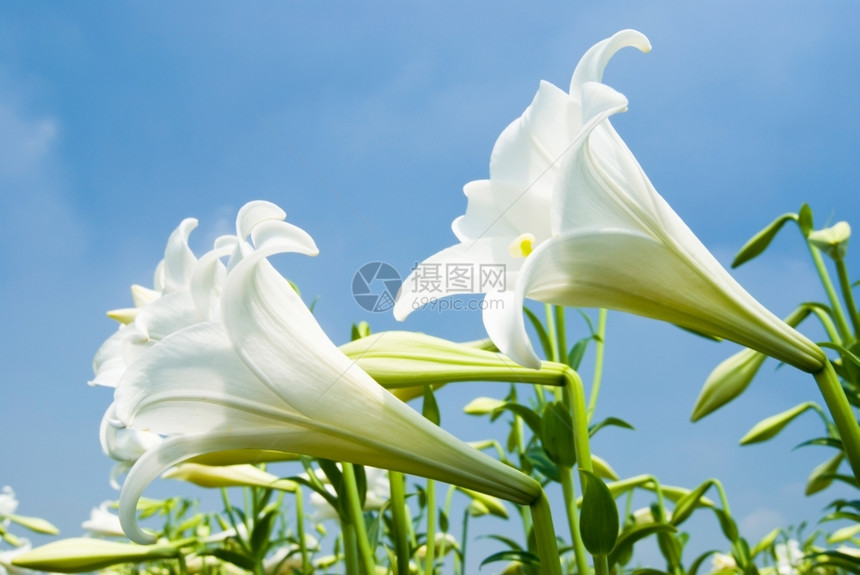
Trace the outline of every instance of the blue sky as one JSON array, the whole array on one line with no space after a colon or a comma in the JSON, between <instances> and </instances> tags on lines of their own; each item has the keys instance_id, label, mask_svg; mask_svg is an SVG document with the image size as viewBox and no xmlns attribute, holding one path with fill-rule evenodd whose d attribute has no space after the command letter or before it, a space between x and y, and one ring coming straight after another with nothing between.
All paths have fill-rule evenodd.
<instances>
[{"instance_id":1,"label":"blue sky","mask_svg":"<svg viewBox=\"0 0 860 575\"><path fill-rule=\"evenodd\" d=\"M100 452L96 431L110 393L87 387L93 353L114 328L103 312L130 304L129 284L148 284L169 232L186 216L201 220L192 245L204 250L214 237L229 230L237 208L250 199L273 200L318 241L320 257L279 259L285 273L299 284L332 339L346 341L352 321L367 320L377 329L408 328L462 340L484 335L478 312L417 313L399 325L388 315L367 313L350 296L351 275L367 261L387 261L405 274L415 262L454 242L449 222L464 211L463 183L486 177L494 138L528 106L541 78L565 87L581 54L594 43L622 28L637 28L651 39L652 53L624 50L612 60L604 80L629 98L629 111L612 121L663 196L723 263L767 221L808 201L822 224L830 218L851 220L858 209L860 109L857 105L860 5L854 2L747 2L437 3L186 2L167 10L144 3L12 2L0 7L0 343L3 384L0 482L17 490L22 513L45 516L74 536L93 505L116 496L106 482L110 463ZM605 431L595 445L622 476L651 472L667 482L691 487L712 475L724 479L734 511L751 538L774 527L813 518L832 497L802 498L805 475L828 454L812 448L791 453L790 448L821 430L810 415L765 447L737 448L737 438L762 417L818 396L811 378L766 364L763 375L737 403L695 425L687 418L709 369L736 347L708 342L657 322L611 314L601 414L624 417L637 426L638 432ZM823 298L796 233L782 235L765 257L735 272L741 283L780 316L801 301ZM452 430L465 439L479 439L487 430L453 414L475 394L504 393L484 384L441 392ZM570 330L585 330L572 314Z\"/></svg>"}]
</instances>

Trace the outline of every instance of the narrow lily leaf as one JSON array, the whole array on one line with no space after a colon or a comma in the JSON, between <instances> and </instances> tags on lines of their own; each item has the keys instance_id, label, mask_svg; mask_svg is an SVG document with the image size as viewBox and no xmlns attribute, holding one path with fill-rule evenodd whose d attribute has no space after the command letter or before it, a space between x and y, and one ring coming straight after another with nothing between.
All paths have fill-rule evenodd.
<instances>
[{"instance_id":1,"label":"narrow lily leaf","mask_svg":"<svg viewBox=\"0 0 860 575\"><path fill-rule=\"evenodd\" d=\"M739 534L737 526L733 518L724 511L720 509L713 509L713 510L717 517L722 531L728 540L733 543L737 541L739 537Z\"/></svg>"},{"instance_id":2,"label":"narrow lily leaf","mask_svg":"<svg viewBox=\"0 0 860 575\"><path fill-rule=\"evenodd\" d=\"M849 553L838 550L827 550L809 554L807 557L814 560L813 567L821 567L840 568L855 574L860 574L860 558Z\"/></svg>"},{"instance_id":3,"label":"narrow lily leaf","mask_svg":"<svg viewBox=\"0 0 860 575\"><path fill-rule=\"evenodd\" d=\"M787 221L798 221L798 215L793 213L787 213L781 215L754 236L743 246L735 257L731 265L732 268L736 268L746 262L751 260L761 254L768 246Z\"/></svg>"},{"instance_id":4,"label":"narrow lily leaf","mask_svg":"<svg viewBox=\"0 0 860 575\"><path fill-rule=\"evenodd\" d=\"M542 323L535 313L527 307L523 307L523 311L528 318L539 338L543 352L545 357L551 357L552 351L552 347L547 333Z\"/></svg>"},{"instance_id":5,"label":"narrow lily leaf","mask_svg":"<svg viewBox=\"0 0 860 575\"><path fill-rule=\"evenodd\" d=\"M552 481L560 482L561 479L558 468L554 462L549 457L542 447L535 445L526 452L525 457L528 462L539 472Z\"/></svg>"},{"instance_id":6,"label":"narrow lily leaf","mask_svg":"<svg viewBox=\"0 0 860 575\"><path fill-rule=\"evenodd\" d=\"M608 561L610 569L627 552L631 551L635 543L651 535L658 533L673 533L678 531L673 525L662 523L647 523L649 524L637 525L629 529L625 529L620 535L614 548L608 557Z\"/></svg>"},{"instance_id":7,"label":"narrow lily leaf","mask_svg":"<svg viewBox=\"0 0 860 575\"><path fill-rule=\"evenodd\" d=\"M761 539L753 548L750 553L750 558L755 558L760 553L771 547L778 536L785 531L780 528L775 528Z\"/></svg>"},{"instance_id":8,"label":"narrow lily leaf","mask_svg":"<svg viewBox=\"0 0 860 575\"><path fill-rule=\"evenodd\" d=\"M619 518L617 508L613 497L609 489L601 479L592 473L580 470L587 479L580 514L580 531L585 548L593 555L608 555L614 547L619 534Z\"/></svg>"},{"instance_id":9,"label":"narrow lily leaf","mask_svg":"<svg viewBox=\"0 0 860 575\"><path fill-rule=\"evenodd\" d=\"M838 529L827 538L827 544L833 544L842 542L852 538L860 532L860 524L855 524Z\"/></svg>"},{"instance_id":10,"label":"narrow lily leaf","mask_svg":"<svg viewBox=\"0 0 860 575\"><path fill-rule=\"evenodd\" d=\"M808 204L804 203L801 207L798 213L798 220L797 218L798 225L805 238L807 236L812 232L814 228L812 211Z\"/></svg>"},{"instance_id":11,"label":"narrow lily leaf","mask_svg":"<svg viewBox=\"0 0 860 575\"><path fill-rule=\"evenodd\" d=\"M69 573L88 572L119 564L132 562L136 563L149 560L174 558L180 554L179 549L175 544L165 545L146 546L108 541L89 538L70 538L41 546L14 558L12 562L14 566L40 571Z\"/></svg>"},{"instance_id":12,"label":"narrow lily leaf","mask_svg":"<svg viewBox=\"0 0 860 575\"><path fill-rule=\"evenodd\" d=\"M853 353L848 349L843 346L836 344L832 342L821 342L818 344L820 347L824 347L836 350L845 358L849 360L856 365L860 367L860 357Z\"/></svg>"},{"instance_id":13,"label":"narrow lily leaf","mask_svg":"<svg viewBox=\"0 0 860 575\"><path fill-rule=\"evenodd\" d=\"M547 454L554 463L571 468L576 462L576 453L571 437L573 425L569 409L561 402L553 402L545 406L540 425L540 434L541 442Z\"/></svg>"},{"instance_id":14,"label":"narrow lily leaf","mask_svg":"<svg viewBox=\"0 0 860 575\"><path fill-rule=\"evenodd\" d=\"M578 370L588 346L593 337L587 337L589 338L584 338L576 342L568 354L567 363L573 370Z\"/></svg>"},{"instance_id":15,"label":"narrow lily leaf","mask_svg":"<svg viewBox=\"0 0 860 575\"><path fill-rule=\"evenodd\" d=\"M844 458L844 452L839 452L834 456L814 468L808 477L805 492L807 496L817 493L829 487L833 480L840 464Z\"/></svg>"},{"instance_id":16,"label":"narrow lily leaf","mask_svg":"<svg viewBox=\"0 0 860 575\"><path fill-rule=\"evenodd\" d=\"M687 575L697 575L699 569L705 560L709 557L720 552L717 550L709 550L699 555L690 565L687 571Z\"/></svg>"},{"instance_id":17,"label":"narrow lily leaf","mask_svg":"<svg viewBox=\"0 0 860 575\"><path fill-rule=\"evenodd\" d=\"M793 450L798 448L812 445L817 446L823 446L832 447L838 449L843 449L843 445L841 440L831 437L819 437L801 443L794 447Z\"/></svg>"},{"instance_id":18,"label":"narrow lily leaf","mask_svg":"<svg viewBox=\"0 0 860 575\"><path fill-rule=\"evenodd\" d=\"M493 554L484 559L480 565L481 568L486 565L495 562L505 561L509 562L514 561L526 565L530 565L536 567L540 565L540 560L538 556L530 552L521 550L517 551L512 550L510 551L502 551Z\"/></svg>"},{"instance_id":19,"label":"narrow lily leaf","mask_svg":"<svg viewBox=\"0 0 860 575\"><path fill-rule=\"evenodd\" d=\"M792 421L801 414L808 410L818 407L814 402L805 402L792 408L764 419L752 427L740 440L740 445L747 445L766 441L774 437Z\"/></svg>"},{"instance_id":20,"label":"narrow lily leaf","mask_svg":"<svg viewBox=\"0 0 860 575\"><path fill-rule=\"evenodd\" d=\"M707 480L701 484L695 489L677 501L672 513L672 517L670 523L676 527L681 525L693 512L698 505L699 501L707 490L714 484L713 480Z\"/></svg>"},{"instance_id":21,"label":"narrow lily leaf","mask_svg":"<svg viewBox=\"0 0 860 575\"><path fill-rule=\"evenodd\" d=\"M657 569L649 568L645 568L639 569L633 571L631 575L672 575L666 572Z\"/></svg>"},{"instance_id":22,"label":"narrow lily leaf","mask_svg":"<svg viewBox=\"0 0 860 575\"><path fill-rule=\"evenodd\" d=\"M540 417L536 412L521 404L512 402L506 402L499 410L509 410L523 419L533 433L540 435Z\"/></svg>"},{"instance_id":23,"label":"narrow lily leaf","mask_svg":"<svg viewBox=\"0 0 860 575\"><path fill-rule=\"evenodd\" d=\"M609 463L602 458L592 453L591 458L592 460L593 470L595 474L605 480L612 481L617 481L619 477L613 468L609 464Z\"/></svg>"},{"instance_id":24,"label":"narrow lily leaf","mask_svg":"<svg viewBox=\"0 0 860 575\"><path fill-rule=\"evenodd\" d=\"M255 566L253 558L241 553L227 549L221 548L206 550L201 554L214 556L221 560L236 566L249 572L253 572Z\"/></svg>"},{"instance_id":25,"label":"narrow lily leaf","mask_svg":"<svg viewBox=\"0 0 860 575\"><path fill-rule=\"evenodd\" d=\"M422 414L425 418L435 425L440 425L441 419L441 415L439 407L434 394L432 386L424 386Z\"/></svg>"},{"instance_id":26,"label":"narrow lily leaf","mask_svg":"<svg viewBox=\"0 0 860 575\"><path fill-rule=\"evenodd\" d=\"M5 518L34 532L52 535L55 535L59 533L59 529L46 520L40 518L16 515L6 515Z\"/></svg>"},{"instance_id":27,"label":"narrow lily leaf","mask_svg":"<svg viewBox=\"0 0 860 575\"><path fill-rule=\"evenodd\" d=\"M594 424L589 427L589 437L594 436L602 427L613 426L620 427L625 429L636 430L633 426L627 422L617 417L609 417L595 424Z\"/></svg>"}]
</instances>

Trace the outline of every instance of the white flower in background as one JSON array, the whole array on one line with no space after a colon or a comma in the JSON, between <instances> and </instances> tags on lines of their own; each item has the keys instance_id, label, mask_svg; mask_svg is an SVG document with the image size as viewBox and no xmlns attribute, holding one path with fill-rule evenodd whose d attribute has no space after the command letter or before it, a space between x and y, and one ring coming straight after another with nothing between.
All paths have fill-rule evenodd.
<instances>
[{"instance_id":1,"label":"white flower in background","mask_svg":"<svg viewBox=\"0 0 860 575\"><path fill-rule=\"evenodd\" d=\"M659 195L607 118L628 108L626 98L602 82L604 67L620 48L632 46L647 52L651 45L641 33L627 29L589 48L575 69L568 93L544 81L527 111L504 130L494 146L490 163L490 179L468 183L464 189L469 201L464 215L453 221L452 228L460 243L437 253L420 264L404 282L394 308L395 316L402 320L426 299L450 296L444 284L435 286L422 281L422 270L468 265L477 276L481 269L503 266L507 273L505 283L476 281L475 291L496 302L482 307L486 330L500 350L522 365L538 368L540 364L526 333L522 309L525 297L552 304L582 307L603 307L667 321L692 330L729 339L811 372L820 370L826 357L815 345L764 308L733 279Z\"/></svg>"},{"instance_id":2,"label":"white flower in background","mask_svg":"<svg viewBox=\"0 0 860 575\"><path fill-rule=\"evenodd\" d=\"M775 566L779 575L796 575L800 572L797 568L802 562L804 554L797 540L792 539L784 543L774 544Z\"/></svg>"},{"instance_id":3,"label":"white flower in background","mask_svg":"<svg viewBox=\"0 0 860 575\"><path fill-rule=\"evenodd\" d=\"M104 501L99 506L92 509L90 515L89 519L82 523L82 528L86 530L89 536L104 537L123 537L125 536L120 523L119 517L109 510L115 504L110 501Z\"/></svg>"},{"instance_id":4,"label":"white flower in background","mask_svg":"<svg viewBox=\"0 0 860 575\"><path fill-rule=\"evenodd\" d=\"M6 485L0 491L0 520L6 516L14 514L17 509L19 503L17 499L14 491L11 486ZM4 521L5 524L8 521Z\"/></svg>"},{"instance_id":5,"label":"white flower in background","mask_svg":"<svg viewBox=\"0 0 860 575\"><path fill-rule=\"evenodd\" d=\"M136 542L153 541L136 523L135 506L147 484L173 465L202 454L235 449L268 449L393 469L441 480L527 505L539 495L539 485L530 478L472 448L436 426L383 389L330 341L291 285L266 259L275 253L292 252L315 255L318 248L306 232L283 221L286 213L269 202L250 202L238 212L235 235L218 238L214 249L198 259L185 253L174 275L165 253L165 275L175 278L158 298L132 313L134 334L120 344L125 368L115 377L115 417L123 427L167 437L140 457L127 476L120 498L120 518L127 535ZM181 233L179 243L187 247L187 233Z\"/></svg>"},{"instance_id":6,"label":"white flower in background","mask_svg":"<svg viewBox=\"0 0 860 575\"><path fill-rule=\"evenodd\" d=\"M17 557L31 550L31 543L25 539L20 539L20 546L10 550L0 551L0 575L21 575L34 573L34 571L12 565L12 561Z\"/></svg>"},{"instance_id":7,"label":"white flower in background","mask_svg":"<svg viewBox=\"0 0 860 575\"><path fill-rule=\"evenodd\" d=\"M737 564L733 556L721 553L714 553L711 558L711 562L712 572L715 573L726 570L737 569Z\"/></svg>"},{"instance_id":8,"label":"white flower in background","mask_svg":"<svg viewBox=\"0 0 860 575\"><path fill-rule=\"evenodd\" d=\"M390 484L387 470L370 467L365 467L366 483L367 487L363 510L368 511L380 509L390 498ZM338 518L337 512L322 495L316 492L310 492L310 503L315 509L312 518L314 522L320 522L325 520ZM334 489L328 482L323 472L319 470L318 477L331 494L335 495Z\"/></svg>"}]
</instances>

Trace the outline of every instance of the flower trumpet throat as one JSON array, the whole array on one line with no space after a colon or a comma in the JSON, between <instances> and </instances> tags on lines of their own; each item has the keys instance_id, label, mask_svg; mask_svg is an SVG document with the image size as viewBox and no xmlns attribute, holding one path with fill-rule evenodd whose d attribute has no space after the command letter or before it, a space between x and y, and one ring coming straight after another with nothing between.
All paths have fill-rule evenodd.
<instances>
[{"instance_id":1,"label":"flower trumpet throat","mask_svg":"<svg viewBox=\"0 0 860 575\"><path fill-rule=\"evenodd\" d=\"M727 273L659 194L611 124L610 117L627 110L627 98L602 82L604 68L617 51L628 46L647 52L651 47L646 37L633 30L624 30L592 46L576 66L568 92L542 81L530 107L500 134L490 158L490 179L467 183L464 190L468 200L465 214L451 224L460 243L440 251L417 266L404 283L395 306L395 316L401 320L418 307L416 299L451 295L439 287L438 293L417 292L426 282L416 282L425 266L448 264L503 267L506 281L478 287L495 304L484 306L483 318L488 334L501 351L522 365L536 368L541 364L527 336L522 310L525 298L563 306L608 308L673 323L692 330L734 341L812 373L823 367L826 356L817 346L765 309Z\"/></svg>"},{"instance_id":2,"label":"flower trumpet throat","mask_svg":"<svg viewBox=\"0 0 860 575\"><path fill-rule=\"evenodd\" d=\"M238 212L235 235L218 238L212 250L198 259L187 247L187 238L197 221L186 220L170 238L155 286L160 296L140 306L131 323L122 326L99 352L95 367L99 384L115 386L111 428L156 434L160 440L144 449L124 481L120 498L120 521L129 538L139 543L153 542L153 537L139 528L135 517L136 503L149 483L171 467L197 456L233 450L274 450L367 465L432 478L522 504L529 504L540 496L540 485L528 476L476 450L432 423L380 386L356 362L346 356L328 338L291 284L266 259L275 253L292 252L315 255L317 248L309 234L284 221L285 212L269 202L250 202Z\"/></svg>"}]
</instances>

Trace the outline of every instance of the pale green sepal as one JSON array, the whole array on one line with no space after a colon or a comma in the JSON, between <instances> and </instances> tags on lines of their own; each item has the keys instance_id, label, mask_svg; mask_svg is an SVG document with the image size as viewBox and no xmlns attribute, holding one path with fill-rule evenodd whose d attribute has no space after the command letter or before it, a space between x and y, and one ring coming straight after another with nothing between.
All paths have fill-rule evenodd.
<instances>
[{"instance_id":1,"label":"pale green sepal","mask_svg":"<svg viewBox=\"0 0 860 575\"><path fill-rule=\"evenodd\" d=\"M750 553L750 558L753 559L761 552L771 547L776 539L784 531L780 528L775 528L762 538L753 548Z\"/></svg>"},{"instance_id":2,"label":"pale green sepal","mask_svg":"<svg viewBox=\"0 0 860 575\"><path fill-rule=\"evenodd\" d=\"M781 215L750 239L740 250L735 257L731 265L732 268L737 267L761 254L769 245L773 239L787 221L798 221L798 215L794 213L787 213Z\"/></svg>"},{"instance_id":3,"label":"pale green sepal","mask_svg":"<svg viewBox=\"0 0 860 575\"><path fill-rule=\"evenodd\" d=\"M844 458L844 453L841 452L831 458L815 467L808 477L805 492L807 496L817 493L827 488L832 482L840 464Z\"/></svg>"},{"instance_id":4,"label":"pale green sepal","mask_svg":"<svg viewBox=\"0 0 860 575\"><path fill-rule=\"evenodd\" d=\"M123 563L136 563L149 560L174 558L178 556L180 545L176 543L147 546L88 538L70 538L44 545L16 557L11 561L14 566L41 571L69 573L88 572ZM185 540L182 544L187 544L194 540Z\"/></svg>"},{"instance_id":5,"label":"pale green sepal","mask_svg":"<svg viewBox=\"0 0 860 575\"><path fill-rule=\"evenodd\" d=\"M59 529L48 521L40 518L15 515L6 515L5 518L32 531L43 534L56 535L59 533Z\"/></svg>"},{"instance_id":6,"label":"pale green sepal","mask_svg":"<svg viewBox=\"0 0 860 575\"><path fill-rule=\"evenodd\" d=\"M390 390L400 388L439 384L455 381L468 381L470 377L484 381L518 381L548 385L564 385L564 380L558 369L550 369L545 365L539 370L525 368L515 363L503 354L484 350L471 344L462 344L416 332L400 331L386 331L358 339L340 346L340 350L381 385Z\"/></svg>"},{"instance_id":7,"label":"pale green sepal","mask_svg":"<svg viewBox=\"0 0 860 575\"><path fill-rule=\"evenodd\" d=\"M183 480L202 487L215 488L238 486L252 486L291 492L295 492L299 486L296 482L285 479L281 479L250 464L223 466L213 466L194 463L183 463L165 472L162 477Z\"/></svg>"},{"instance_id":8,"label":"pale green sepal","mask_svg":"<svg viewBox=\"0 0 860 575\"><path fill-rule=\"evenodd\" d=\"M738 397L751 383L766 358L765 354L749 349L744 349L721 362L709 375L694 406L691 421L696 421L718 409ZM813 312L813 307L809 305L802 305L783 320L791 327L796 327Z\"/></svg>"},{"instance_id":9,"label":"pale green sepal","mask_svg":"<svg viewBox=\"0 0 860 575\"><path fill-rule=\"evenodd\" d=\"M609 463L602 458L592 453L591 458L594 474L603 479L611 481L617 481L619 477L613 468L609 464Z\"/></svg>"},{"instance_id":10,"label":"pale green sepal","mask_svg":"<svg viewBox=\"0 0 860 575\"><path fill-rule=\"evenodd\" d=\"M471 498L473 502L477 503L485 510L485 514L491 514L501 518L508 519L508 514L503 501L495 497L467 489L458 487L457 489Z\"/></svg>"},{"instance_id":11,"label":"pale green sepal","mask_svg":"<svg viewBox=\"0 0 860 575\"><path fill-rule=\"evenodd\" d=\"M841 221L827 228L811 232L807 237L808 241L836 261L841 261L845 257L851 233L850 225L846 221Z\"/></svg>"},{"instance_id":12,"label":"pale green sepal","mask_svg":"<svg viewBox=\"0 0 860 575\"><path fill-rule=\"evenodd\" d=\"M691 419L694 422L711 413L739 396L751 383L767 356L759 352L747 348L733 355L722 362L710 373L700 393L692 412Z\"/></svg>"},{"instance_id":13,"label":"pale green sepal","mask_svg":"<svg viewBox=\"0 0 860 575\"><path fill-rule=\"evenodd\" d=\"M506 401L488 397L478 397L469 402L463 409L464 413L471 415L486 415L502 407L506 404Z\"/></svg>"},{"instance_id":14,"label":"pale green sepal","mask_svg":"<svg viewBox=\"0 0 860 575\"><path fill-rule=\"evenodd\" d=\"M827 544L833 544L842 542L852 538L860 532L860 524L856 524L841 528L830 535L827 539Z\"/></svg>"},{"instance_id":15,"label":"pale green sepal","mask_svg":"<svg viewBox=\"0 0 860 575\"><path fill-rule=\"evenodd\" d=\"M766 441L774 437L792 421L801 414L806 411L812 409L820 411L820 408L813 402L805 402L792 408L764 419L751 428L740 440L740 445L746 445Z\"/></svg>"}]
</instances>

